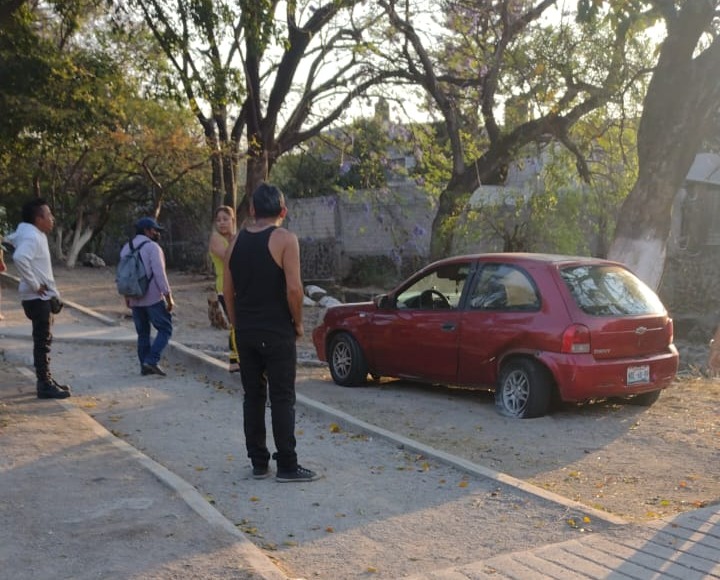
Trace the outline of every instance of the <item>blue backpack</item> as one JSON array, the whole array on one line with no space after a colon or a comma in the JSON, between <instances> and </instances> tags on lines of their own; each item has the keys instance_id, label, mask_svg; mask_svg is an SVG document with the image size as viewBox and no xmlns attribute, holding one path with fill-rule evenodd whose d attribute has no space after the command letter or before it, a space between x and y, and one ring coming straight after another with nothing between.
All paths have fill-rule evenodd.
<instances>
[{"instance_id":1,"label":"blue backpack","mask_svg":"<svg viewBox=\"0 0 720 580\"><path fill-rule=\"evenodd\" d=\"M119 294L129 298L139 298L145 295L152 277L152 274L148 277L140 255L140 249L150 240L142 242L136 249L133 244L131 239L129 245L130 252L121 258L117 268L116 277L116 283Z\"/></svg>"}]
</instances>

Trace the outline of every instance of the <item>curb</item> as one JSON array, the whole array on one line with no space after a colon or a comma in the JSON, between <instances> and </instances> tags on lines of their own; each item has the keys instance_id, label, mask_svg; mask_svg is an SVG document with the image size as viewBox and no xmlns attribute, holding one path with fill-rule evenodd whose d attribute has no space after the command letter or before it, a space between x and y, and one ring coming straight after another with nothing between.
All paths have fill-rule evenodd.
<instances>
[{"instance_id":1,"label":"curb","mask_svg":"<svg viewBox=\"0 0 720 580\"><path fill-rule=\"evenodd\" d=\"M296 397L297 401L317 413L327 416L365 432L382 438L404 448L423 454L447 465L452 466L472 475L493 480L544 500L564 506L568 509L591 516L595 519L614 525L628 525L628 521L621 517L577 502L501 472L476 464L462 458L360 420L344 412L314 400L297 392ZM190 365L202 365L203 369L216 380L227 381L228 373L225 363L207 354L178 342L171 340L168 345L172 353L184 363ZM134 339L122 338L121 339L68 337L55 337L55 340L65 342L118 343L134 344ZM83 307L83 312L103 322L110 319ZM118 326L113 320L111 325ZM71 303L67 303L71 307L76 307Z\"/></svg>"},{"instance_id":2,"label":"curb","mask_svg":"<svg viewBox=\"0 0 720 580\"><path fill-rule=\"evenodd\" d=\"M202 518L210 525L223 531L233 537L237 544L234 548L243 559L251 568L253 572L264 580L293 580L282 572L272 560L229 520L206 500L198 490L185 480L152 459L128 443L113 434L92 417L74 404L64 400L55 400L77 423L84 423L96 436L129 456L154 476L165 486L176 494L188 507ZM34 380L33 372L21 365L18 369L22 375ZM74 339L61 341L64 342L93 342Z\"/></svg>"},{"instance_id":3,"label":"curb","mask_svg":"<svg viewBox=\"0 0 720 580\"><path fill-rule=\"evenodd\" d=\"M231 522L216 509L208 503L204 497L189 483L147 456L134 447L114 435L91 417L71 403L64 401L57 401L78 421L86 421L96 435L129 455L170 489L176 493L189 507L209 524L221 529L235 538L239 544L236 549L257 574L268 580L289 580L267 556L254 544Z\"/></svg>"},{"instance_id":4,"label":"curb","mask_svg":"<svg viewBox=\"0 0 720 580\"><path fill-rule=\"evenodd\" d=\"M298 393L296 397L299 402L321 414L327 415L343 423L350 425L367 433L378 436L395 444L402 448L411 450L475 476L490 479L512 487L550 502L555 503L613 525L626 525L631 523L616 515L590 507L503 473L474 463L467 460L387 430L362 421L342 411L336 409Z\"/></svg>"}]
</instances>

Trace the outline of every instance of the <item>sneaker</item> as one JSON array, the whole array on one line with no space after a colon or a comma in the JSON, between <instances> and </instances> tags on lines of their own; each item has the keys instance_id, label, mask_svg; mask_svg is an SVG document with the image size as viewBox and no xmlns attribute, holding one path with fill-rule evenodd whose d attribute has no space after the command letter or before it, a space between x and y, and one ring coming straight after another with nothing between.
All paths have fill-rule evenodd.
<instances>
[{"instance_id":1,"label":"sneaker","mask_svg":"<svg viewBox=\"0 0 720 580\"><path fill-rule=\"evenodd\" d=\"M154 364L143 363L141 370L141 375L147 375L154 374L162 376L166 376L167 373L158 365Z\"/></svg>"},{"instance_id":2,"label":"sneaker","mask_svg":"<svg viewBox=\"0 0 720 580\"><path fill-rule=\"evenodd\" d=\"M268 478L271 474L270 470L268 466L254 466L252 470L252 477L259 480Z\"/></svg>"},{"instance_id":3,"label":"sneaker","mask_svg":"<svg viewBox=\"0 0 720 580\"><path fill-rule=\"evenodd\" d=\"M279 482L310 482L319 479L322 477L315 472L298 465L296 469L292 471L278 471L275 479Z\"/></svg>"}]
</instances>

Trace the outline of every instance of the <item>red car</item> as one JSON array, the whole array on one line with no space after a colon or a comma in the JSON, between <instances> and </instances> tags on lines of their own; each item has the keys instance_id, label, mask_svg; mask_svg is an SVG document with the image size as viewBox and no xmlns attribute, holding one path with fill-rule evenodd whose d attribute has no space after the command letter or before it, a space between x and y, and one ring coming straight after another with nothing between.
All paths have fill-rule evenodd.
<instances>
[{"instance_id":1,"label":"red car","mask_svg":"<svg viewBox=\"0 0 720 580\"><path fill-rule=\"evenodd\" d=\"M381 295L371 302L330 307L312 336L319 360L328 362L333 381L342 386L362 385L370 375L495 389L496 406L501 413L521 419L546 415L554 401L577 402L618 396L633 404L651 405L676 376L680 356L673 342L673 322L657 295L622 264L600 259L528 253L501 253L460 256L437 261L419 271L388 294Z\"/></svg>"}]
</instances>

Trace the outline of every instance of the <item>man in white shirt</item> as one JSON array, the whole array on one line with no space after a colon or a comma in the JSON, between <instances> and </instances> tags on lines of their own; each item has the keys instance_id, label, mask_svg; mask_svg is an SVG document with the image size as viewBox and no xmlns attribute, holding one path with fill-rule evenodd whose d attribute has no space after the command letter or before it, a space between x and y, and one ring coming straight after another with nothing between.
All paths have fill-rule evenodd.
<instances>
[{"instance_id":1,"label":"man in white shirt","mask_svg":"<svg viewBox=\"0 0 720 580\"><path fill-rule=\"evenodd\" d=\"M51 301L59 301L60 297L54 278L47 236L54 226L54 217L46 201L40 198L34 198L22 207L22 222L9 238L14 247L13 260L20 275L19 294L25 314L32 321L33 357L37 380L37 398L63 399L71 396L70 388L55 381L49 369L50 358L49 356L52 339L51 329L53 321Z\"/></svg>"}]
</instances>

